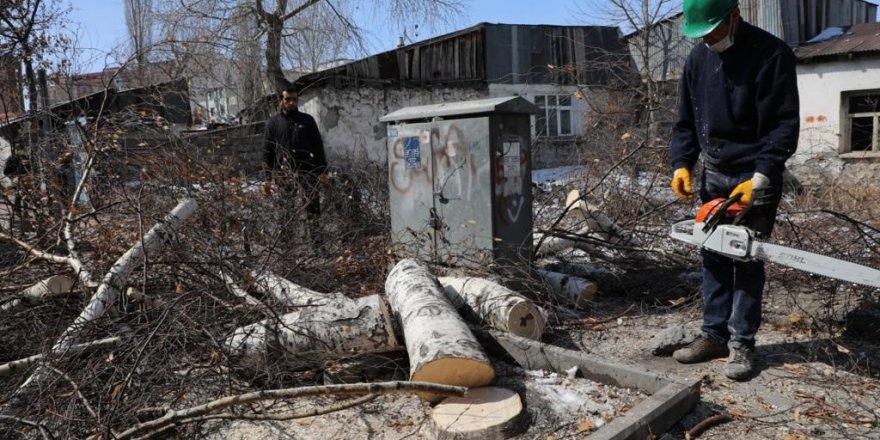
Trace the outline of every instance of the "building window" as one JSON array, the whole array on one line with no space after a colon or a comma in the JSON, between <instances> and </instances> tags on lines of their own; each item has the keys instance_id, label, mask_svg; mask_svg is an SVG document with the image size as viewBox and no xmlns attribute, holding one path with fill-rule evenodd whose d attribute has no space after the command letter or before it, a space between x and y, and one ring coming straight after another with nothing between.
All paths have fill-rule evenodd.
<instances>
[{"instance_id":1,"label":"building window","mask_svg":"<svg viewBox=\"0 0 880 440\"><path fill-rule=\"evenodd\" d=\"M880 152L880 92L872 93L859 93L846 96L843 101L846 109L846 130L847 136L844 152L860 152L875 151Z\"/></svg>"},{"instance_id":2,"label":"building window","mask_svg":"<svg viewBox=\"0 0 880 440\"><path fill-rule=\"evenodd\" d=\"M541 109L537 117L536 126L536 135L548 137L568 136L572 135L572 99L571 95L536 95L534 103Z\"/></svg>"}]
</instances>

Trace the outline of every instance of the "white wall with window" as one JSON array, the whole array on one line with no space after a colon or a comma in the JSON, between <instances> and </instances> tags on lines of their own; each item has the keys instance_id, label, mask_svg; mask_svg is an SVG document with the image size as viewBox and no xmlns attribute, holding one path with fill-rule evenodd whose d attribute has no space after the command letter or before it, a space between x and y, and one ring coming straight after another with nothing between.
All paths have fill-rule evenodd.
<instances>
[{"instance_id":1,"label":"white wall with window","mask_svg":"<svg viewBox=\"0 0 880 440\"><path fill-rule=\"evenodd\" d=\"M798 83L801 107L801 130L797 152L789 162L789 169L804 185L821 184L840 179L859 181L870 178L880 183L880 105L880 55L843 60L819 61L798 65Z\"/></svg>"},{"instance_id":2,"label":"white wall with window","mask_svg":"<svg viewBox=\"0 0 880 440\"><path fill-rule=\"evenodd\" d=\"M561 140L584 134L583 123L584 115L587 109L587 103L576 86L563 86L544 84L489 84L489 97L521 96L536 104L542 110L533 120L532 133L535 138L557 139Z\"/></svg>"}]
</instances>

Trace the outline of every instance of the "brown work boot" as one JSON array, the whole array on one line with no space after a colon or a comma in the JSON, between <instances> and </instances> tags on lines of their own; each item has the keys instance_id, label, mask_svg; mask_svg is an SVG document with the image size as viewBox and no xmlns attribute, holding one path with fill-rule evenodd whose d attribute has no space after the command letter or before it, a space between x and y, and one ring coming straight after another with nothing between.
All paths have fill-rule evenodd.
<instances>
[{"instance_id":1,"label":"brown work boot","mask_svg":"<svg viewBox=\"0 0 880 440\"><path fill-rule=\"evenodd\" d=\"M729 352L727 345L718 344L708 337L701 336L689 345L674 352L672 356L677 362L688 364L693 363L704 362L710 360L727 356Z\"/></svg>"}]
</instances>

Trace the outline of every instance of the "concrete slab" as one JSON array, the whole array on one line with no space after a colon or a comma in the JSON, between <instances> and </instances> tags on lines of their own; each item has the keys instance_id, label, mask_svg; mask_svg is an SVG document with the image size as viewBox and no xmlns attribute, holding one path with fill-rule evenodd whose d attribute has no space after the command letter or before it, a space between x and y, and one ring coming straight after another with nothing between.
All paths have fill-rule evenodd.
<instances>
[{"instance_id":1,"label":"concrete slab","mask_svg":"<svg viewBox=\"0 0 880 440\"><path fill-rule=\"evenodd\" d=\"M643 440L650 434L658 436L664 433L693 408L699 398L701 380L677 378L666 374L659 374L646 369L614 362L585 353L561 348L500 332L490 331L489 335L499 344L494 350L502 350L525 369L541 369L563 372L576 366L584 378L624 388L636 388L651 396L634 407L623 416L618 417L588 437L594 440Z\"/></svg>"}]
</instances>

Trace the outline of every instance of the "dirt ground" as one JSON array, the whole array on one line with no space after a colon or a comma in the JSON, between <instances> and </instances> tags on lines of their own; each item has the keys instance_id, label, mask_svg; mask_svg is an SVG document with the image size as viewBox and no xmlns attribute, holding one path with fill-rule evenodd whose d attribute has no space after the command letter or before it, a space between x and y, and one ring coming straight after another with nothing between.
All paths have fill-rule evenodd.
<instances>
[{"instance_id":1,"label":"dirt ground","mask_svg":"<svg viewBox=\"0 0 880 440\"><path fill-rule=\"evenodd\" d=\"M655 274L632 275L624 284L632 288L624 295L598 297L590 309L578 312L564 310L565 319L544 336L545 343L582 351L627 364L643 366L658 373L702 380L700 401L670 432L656 438L685 440L687 431L713 415L725 413L733 419L702 432L700 439L880 439L880 381L877 374L880 350L875 336L853 334L852 328L821 329L820 321L839 311L840 306L827 291L829 283L817 282L815 291L793 293L772 272L765 300L765 324L759 333L756 373L749 381L735 382L723 376L724 359L697 365L680 365L669 357L651 355L652 336L667 328L681 325L697 328L702 316L696 286L686 283L676 287L639 281L639 276L656 280ZM360 407L325 416L289 422L254 423L239 421L214 425L211 439L326 439L330 438L385 439L433 438L430 423L430 405L416 397L384 396ZM601 384L583 384L546 374L536 382L552 383L553 390L541 392L535 388L535 371L525 387L520 379L524 373L512 365L500 364L498 385L517 389L525 399L528 426L516 439L586 438L602 426L602 415L619 414L645 397L636 390L609 389ZM591 401L607 403L605 407L579 406Z\"/></svg>"}]
</instances>

